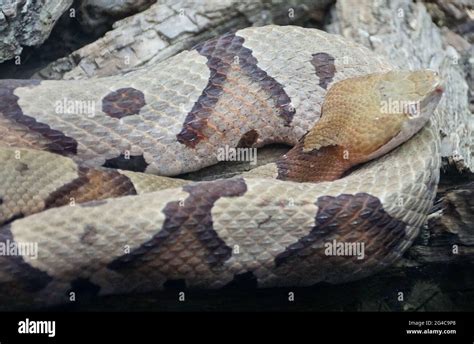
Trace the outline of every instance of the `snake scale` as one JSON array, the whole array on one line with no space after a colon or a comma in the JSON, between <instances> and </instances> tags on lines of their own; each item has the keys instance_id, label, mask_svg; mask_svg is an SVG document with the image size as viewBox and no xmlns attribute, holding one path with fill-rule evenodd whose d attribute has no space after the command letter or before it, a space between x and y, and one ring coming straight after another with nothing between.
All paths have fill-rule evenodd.
<instances>
[{"instance_id":1,"label":"snake scale","mask_svg":"<svg viewBox=\"0 0 474 344\"><path fill-rule=\"evenodd\" d=\"M68 302L70 293L90 291L102 295L163 289L173 281L182 281L188 288L220 288L249 277L260 287L281 286L306 286L321 282L339 283L366 277L394 263L412 243L434 199L439 178L440 159L436 107L441 94L436 73L427 71L409 72L395 71L387 60L348 40L314 29L268 26L244 29L209 40L160 63L122 75L97 79L64 81L0 80L0 243L4 251L0 258L0 299L3 308L42 306ZM216 164L218 147L259 147L271 143L285 143L295 147L273 164L263 166L241 176L205 182L191 182L169 177ZM391 99L416 101L421 104L419 113L382 113L379 102ZM364 243L364 256L326 254L327 242ZM5 248L13 243L37 243L37 255L5 254Z\"/></svg>"}]
</instances>

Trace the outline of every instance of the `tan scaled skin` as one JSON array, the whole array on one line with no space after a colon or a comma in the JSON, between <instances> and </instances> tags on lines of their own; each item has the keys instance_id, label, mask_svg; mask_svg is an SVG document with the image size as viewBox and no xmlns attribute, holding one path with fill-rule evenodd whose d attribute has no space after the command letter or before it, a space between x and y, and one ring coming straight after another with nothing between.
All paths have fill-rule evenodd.
<instances>
[{"instance_id":1,"label":"tan scaled skin","mask_svg":"<svg viewBox=\"0 0 474 344\"><path fill-rule=\"evenodd\" d=\"M394 71L386 73L378 73L356 78L347 79L337 83L328 91L322 109L321 119L317 123L301 140L295 147L277 162L279 179L303 182L308 181L313 182L330 181L338 179L348 170L356 165L381 156L407 140L425 125L433 111L432 100L441 96L442 90L438 74L428 69L418 71Z\"/></svg>"}]
</instances>

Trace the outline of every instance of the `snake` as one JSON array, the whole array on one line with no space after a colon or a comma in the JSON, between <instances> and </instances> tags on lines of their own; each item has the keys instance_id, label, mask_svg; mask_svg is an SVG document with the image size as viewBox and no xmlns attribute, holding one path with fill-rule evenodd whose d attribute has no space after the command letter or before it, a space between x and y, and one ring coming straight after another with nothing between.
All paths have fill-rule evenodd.
<instances>
[{"instance_id":1,"label":"snake","mask_svg":"<svg viewBox=\"0 0 474 344\"><path fill-rule=\"evenodd\" d=\"M135 293L166 289L177 284L190 289L217 289L249 281L259 288L315 285L320 282L343 283L370 276L394 264L413 243L433 203L439 179L440 149L438 103L443 93L440 76L432 70L397 70L386 58L340 36L315 29L272 25L238 30L211 39L166 60L120 75L80 80L0 80L0 297L2 308L43 307L70 302L72 296ZM182 180L175 176L219 163L218 149L256 149L272 143L283 143L294 147L278 159L237 176L207 181ZM362 257L349 249L363 247Z\"/></svg>"}]
</instances>

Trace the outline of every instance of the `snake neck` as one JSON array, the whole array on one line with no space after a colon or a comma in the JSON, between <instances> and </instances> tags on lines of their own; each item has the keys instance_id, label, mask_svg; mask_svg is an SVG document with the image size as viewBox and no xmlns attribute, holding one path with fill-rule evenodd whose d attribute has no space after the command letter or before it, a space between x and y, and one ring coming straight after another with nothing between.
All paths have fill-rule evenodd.
<instances>
[{"instance_id":1,"label":"snake neck","mask_svg":"<svg viewBox=\"0 0 474 344\"><path fill-rule=\"evenodd\" d=\"M348 150L339 145L331 145L305 152L303 148L305 143L300 142L276 162L278 173L277 179L299 182L315 182L332 181L341 178L346 171L351 168L354 164L348 153Z\"/></svg>"}]
</instances>

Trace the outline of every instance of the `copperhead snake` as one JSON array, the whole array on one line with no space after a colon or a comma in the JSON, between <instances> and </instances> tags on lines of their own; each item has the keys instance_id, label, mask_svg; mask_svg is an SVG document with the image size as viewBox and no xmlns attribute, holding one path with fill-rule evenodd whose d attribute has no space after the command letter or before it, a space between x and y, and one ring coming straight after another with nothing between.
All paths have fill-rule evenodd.
<instances>
[{"instance_id":1,"label":"copperhead snake","mask_svg":"<svg viewBox=\"0 0 474 344\"><path fill-rule=\"evenodd\" d=\"M71 291L89 288L101 295L164 289L169 281L182 280L188 288L220 288L243 276L252 275L259 287L280 286L308 286L322 281L337 283L363 278L393 264L413 242L434 199L439 178L439 140L436 107L441 95L440 78L432 71L395 71L386 59L346 39L317 30L294 27L269 26L245 29L204 42L163 62L119 76L96 79L63 81L0 80L0 243L4 250L14 243L37 243L37 255L0 254L0 300L3 307L46 305L68 302ZM275 141L295 146L278 161L237 177L206 182L190 182L170 177L215 164L218 147L260 147ZM364 259L351 255L327 255L327 243L364 243ZM382 111L380 104L405 101L420 105L417 111Z\"/></svg>"}]
</instances>

